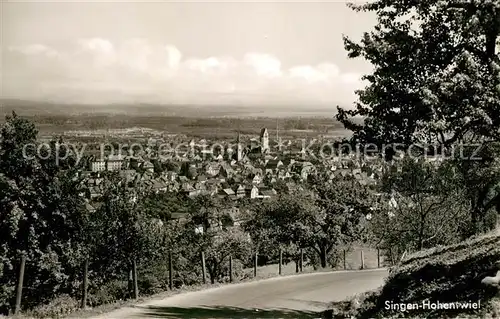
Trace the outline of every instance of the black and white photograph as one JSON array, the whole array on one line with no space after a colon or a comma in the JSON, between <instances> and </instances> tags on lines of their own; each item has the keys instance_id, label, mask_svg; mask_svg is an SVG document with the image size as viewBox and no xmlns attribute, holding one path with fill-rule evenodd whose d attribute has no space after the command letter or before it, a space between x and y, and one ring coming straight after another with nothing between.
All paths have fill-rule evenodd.
<instances>
[{"instance_id":1,"label":"black and white photograph","mask_svg":"<svg viewBox=\"0 0 500 319\"><path fill-rule=\"evenodd\" d=\"M196 319L473 318L500 318L500 0L370 0L276 1L65 0L0 0L0 319L137 319L160 318Z\"/></svg>"}]
</instances>

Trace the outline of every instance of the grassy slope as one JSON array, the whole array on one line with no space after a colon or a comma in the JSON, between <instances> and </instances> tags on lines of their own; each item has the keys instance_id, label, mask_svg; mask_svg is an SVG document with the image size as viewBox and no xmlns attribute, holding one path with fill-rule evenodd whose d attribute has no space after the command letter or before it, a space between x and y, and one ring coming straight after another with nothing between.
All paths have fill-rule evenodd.
<instances>
[{"instance_id":1,"label":"grassy slope","mask_svg":"<svg viewBox=\"0 0 500 319\"><path fill-rule=\"evenodd\" d=\"M368 293L352 301L333 305L334 313L344 316L360 318L415 317L423 318L472 317L500 317L499 298L500 294L497 288L486 287L481 284L481 280L487 276L494 276L499 269L500 255L500 231L483 237L471 239L456 245L435 248L417 253L408 257L397 269L393 269L384 287L377 291ZM437 310L425 309L403 312L396 310L385 310L387 300L396 303L414 303L421 304L425 299L434 302L451 302L464 301L481 302L481 310Z\"/></svg>"}]
</instances>

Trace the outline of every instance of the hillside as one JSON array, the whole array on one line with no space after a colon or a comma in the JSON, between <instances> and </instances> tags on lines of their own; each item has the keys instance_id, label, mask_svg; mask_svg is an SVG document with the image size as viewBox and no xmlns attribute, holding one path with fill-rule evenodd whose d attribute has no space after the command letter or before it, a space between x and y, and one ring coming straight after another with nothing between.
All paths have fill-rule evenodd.
<instances>
[{"instance_id":1,"label":"hillside","mask_svg":"<svg viewBox=\"0 0 500 319\"><path fill-rule=\"evenodd\" d=\"M391 269L391 273L383 287L377 291L371 292L347 302L332 304L333 309L326 312L326 317L333 318L350 317L361 318L416 317L420 318L483 317L489 318L500 317L500 288L482 285L481 280L487 276L494 276L500 268L500 230L495 233L473 239L455 245L435 248L417 253L408 257L397 269ZM438 309L412 309L405 312L394 308L392 304L413 304L422 305L425 300L431 303L480 302L480 309Z\"/></svg>"}]
</instances>

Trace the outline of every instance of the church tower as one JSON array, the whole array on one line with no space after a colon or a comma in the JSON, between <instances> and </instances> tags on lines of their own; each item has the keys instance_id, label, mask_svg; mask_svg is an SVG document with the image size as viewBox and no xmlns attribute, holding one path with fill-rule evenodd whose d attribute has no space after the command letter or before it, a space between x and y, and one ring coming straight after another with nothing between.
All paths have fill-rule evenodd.
<instances>
[{"instance_id":1,"label":"church tower","mask_svg":"<svg viewBox=\"0 0 500 319\"><path fill-rule=\"evenodd\" d=\"M268 151L269 151L269 134L267 128L263 128L261 131L260 136L261 152L264 153Z\"/></svg>"},{"instance_id":2,"label":"church tower","mask_svg":"<svg viewBox=\"0 0 500 319\"><path fill-rule=\"evenodd\" d=\"M239 163L243 158L243 145L241 143L240 133L238 132L236 143L237 143L237 157L236 159Z\"/></svg>"}]
</instances>

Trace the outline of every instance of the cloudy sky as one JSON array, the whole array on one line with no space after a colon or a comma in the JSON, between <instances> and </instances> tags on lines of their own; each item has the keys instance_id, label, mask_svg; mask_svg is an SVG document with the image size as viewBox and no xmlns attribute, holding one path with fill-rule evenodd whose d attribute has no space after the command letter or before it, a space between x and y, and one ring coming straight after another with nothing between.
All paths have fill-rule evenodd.
<instances>
[{"instance_id":1,"label":"cloudy sky","mask_svg":"<svg viewBox=\"0 0 500 319\"><path fill-rule=\"evenodd\" d=\"M354 90L363 86L359 78L372 68L364 61L347 59L342 40L342 33L359 39L363 31L370 30L376 20L369 14L358 14L347 8L344 1L316 2L190 2L90 2L26 2L2 0L1 16L2 48L2 96L12 98L87 103L132 103L249 104L272 104L321 105L334 103L349 107L355 99Z\"/></svg>"}]
</instances>

